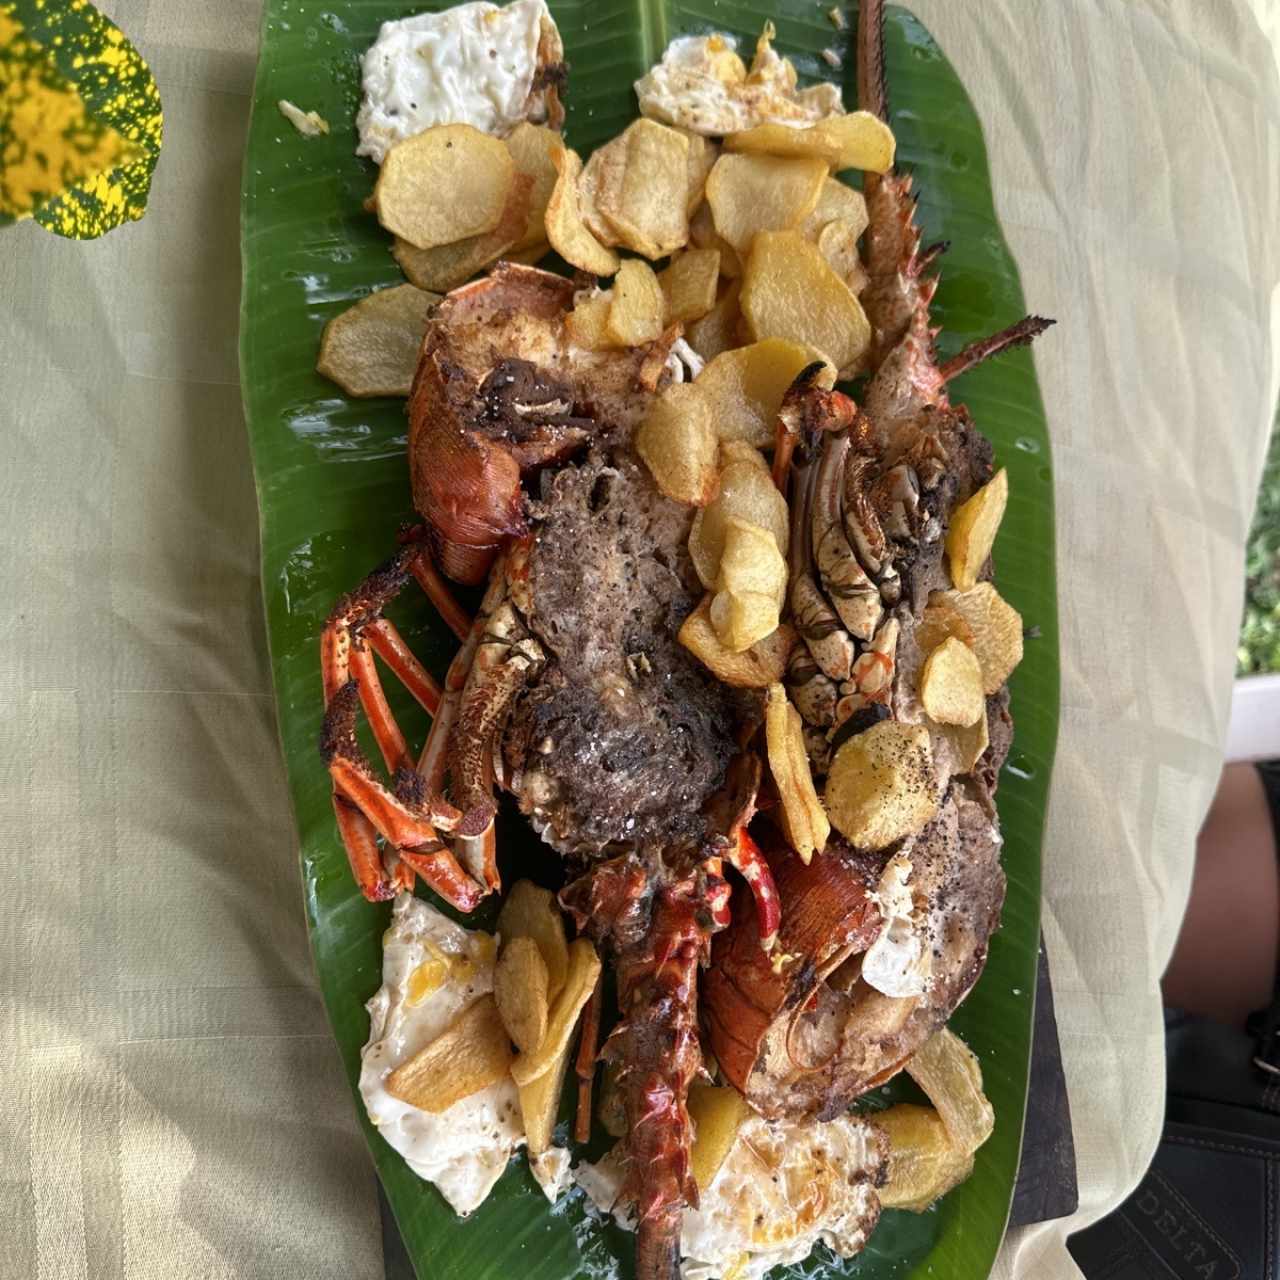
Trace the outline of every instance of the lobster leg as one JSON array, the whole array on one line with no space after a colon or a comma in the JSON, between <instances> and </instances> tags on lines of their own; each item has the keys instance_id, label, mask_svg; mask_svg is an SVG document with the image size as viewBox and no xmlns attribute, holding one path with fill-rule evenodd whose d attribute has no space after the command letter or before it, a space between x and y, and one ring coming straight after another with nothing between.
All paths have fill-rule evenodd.
<instances>
[{"instance_id":1,"label":"lobster leg","mask_svg":"<svg viewBox=\"0 0 1280 1280\"><path fill-rule=\"evenodd\" d=\"M349 664L359 692L360 700L389 772L393 774L410 763L407 742L392 712L377 672L372 651L360 643L355 643L350 650Z\"/></svg>"},{"instance_id":2,"label":"lobster leg","mask_svg":"<svg viewBox=\"0 0 1280 1280\"><path fill-rule=\"evenodd\" d=\"M394 625L387 618L379 617L365 626L363 634L370 647L378 654L424 709L433 717L437 712L442 694L440 686L414 655Z\"/></svg>"},{"instance_id":3,"label":"lobster leg","mask_svg":"<svg viewBox=\"0 0 1280 1280\"><path fill-rule=\"evenodd\" d=\"M770 952L776 940L781 920L781 904L771 871L760 849L744 826L739 830L737 845L726 854L727 859L744 878L752 894L756 908L760 946Z\"/></svg>"},{"instance_id":4,"label":"lobster leg","mask_svg":"<svg viewBox=\"0 0 1280 1280\"><path fill-rule=\"evenodd\" d=\"M579 1045L575 1068L578 1081L578 1095L574 1131L575 1142L586 1143L590 1137L593 1087L597 1061L602 997L602 979L598 978L591 996L583 1012Z\"/></svg>"},{"instance_id":5,"label":"lobster leg","mask_svg":"<svg viewBox=\"0 0 1280 1280\"><path fill-rule=\"evenodd\" d=\"M350 863L353 876L364 897L371 901L384 901L394 897L399 888L398 878L388 873L378 846L376 829L356 806L341 793L335 785L332 794L332 803L336 822Z\"/></svg>"}]
</instances>

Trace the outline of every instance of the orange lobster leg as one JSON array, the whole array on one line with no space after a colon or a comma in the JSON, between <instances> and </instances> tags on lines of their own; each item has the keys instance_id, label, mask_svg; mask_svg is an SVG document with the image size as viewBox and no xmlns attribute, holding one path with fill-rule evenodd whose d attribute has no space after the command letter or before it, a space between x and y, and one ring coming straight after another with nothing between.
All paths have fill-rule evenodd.
<instances>
[{"instance_id":1,"label":"orange lobster leg","mask_svg":"<svg viewBox=\"0 0 1280 1280\"><path fill-rule=\"evenodd\" d=\"M414 655L395 626L388 619L380 617L365 626L362 634L370 646L404 685L419 704L433 717L437 712L442 694L440 686Z\"/></svg>"},{"instance_id":2,"label":"orange lobster leg","mask_svg":"<svg viewBox=\"0 0 1280 1280\"><path fill-rule=\"evenodd\" d=\"M472 621L456 600L425 548L409 563L408 568L440 615L460 641L465 642L471 630Z\"/></svg>"},{"instance_id":3,"label":"orange lobster leg","mask_svg":"<svg viewBox=\"0 0 1280 1280\"><path fill-rule=\"evenodd\" d=\"M355 805L335 788L332 795L333 809L341 837L351 865L352 873L363 895L370 901L383 901L395 896L399 886L393 877L387 874L379 848L374 827Z\"/></svg>"},{"instance_id":4,"label":"orange lobster leg","mask_svg":"<svg viewBox=\"0 0 1280 1280\"><path fill-rule=\"evenodd\" d=\"M592 1112L592 1094L599 1049L598 1045L602 999L602 977L598 977L593 992L583 1012L578 1052L574 1069L578 1079L578 1095L574 1131L575 1142L584 1143L590 1139Z\"/></svg>"},{"instance_id":5,"label":"orange lobster leg","mask_svg":"<svg viewBox=\"0 0 1280 1280\"><path fill-rule=\"evenodd\" d=\"M971 344L940 366L938 371L944 384L975 366L1012 348L1028 344L1056 322L1051 319L1030 315L999 332Z\"/></svg>"},{"instance_id":6,"label":"orange lobster leg","mask_svg":"<svg viewBox=\"0 0 1280 1280\"><path fill-rule=\"evenodd\" d=\"M411 765L407 743L386 698L371 650L358 643L350 649L349 664L358 688L361 702L389 772L393 775L403 766Z\"/></svg>"},{"instance_id":7,"label":"orange lobster leg","mask_svg":"<svg viewBox=\"0 0 1280 1280\"><path fill-rule=\"evenodd\" d=\"M760 945L766 951L771 950L776 939L781 920L780 898L769 866L757 844L744 827L739 830L737 848L731 847L725 856L745 879L754 899L757 916Z\"/></svg>"}]
</instances>

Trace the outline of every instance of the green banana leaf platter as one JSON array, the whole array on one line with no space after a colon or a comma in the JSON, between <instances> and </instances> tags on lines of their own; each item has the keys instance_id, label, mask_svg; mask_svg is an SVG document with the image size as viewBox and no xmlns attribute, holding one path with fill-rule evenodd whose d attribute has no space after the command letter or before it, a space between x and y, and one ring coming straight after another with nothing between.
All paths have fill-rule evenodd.
<instances>
[{"instance_id":1,"label":"green banana leaf platter","mask_svg":"<svg viewBox=\"0 0 1280 1280\"><path fill-rule=\"evenodd\" d=\"M553 1280L631 1276L631 1238L586 1210L579 1191L550 1208L518 1155L482 1209L460 1222L432 1187L416 1178L367 1122L354 1090L368 1025L364 1003L380 983L380 944L390 907L364 902L353 884L332 819L329 782L315 748L322 714L317 637L334 600L394 551L396 530L411 517L404 405L400 400L349 400L313 370L324 323L362 295L401 280L386 235L361 207L375 177L372 165L354 155L360 57L383 21L445 4L431 0L267 0L243 180L241 376L260 505L264 595L282 741L298 828L305 907L322 992L370 1152L421 1280ZM980 1279L988 1274L1005 1227L1021 1149L1038 947L1042 825L1057 725L1058 677L1052 472L1047 428L1030 353L1023 349L965 375L954 387L1009 469L1012 495L996 550L1000 590L1023 614L1028 636L1025 661L1011 682L1017 738L998 793L1009 885L1005 911L983 978L952 1023L980 1056L997 1123L970 1179L924 1215L887 1210L866 1252L845 1262L824 1248L780 1275ZM900 166L914 174L926 240L949 239L935 311L943 355L1020 317L1025 309L1017 271L996 218L981 127L955 67L908 9L890 8L886 33L889 96ZM837 78L854 105L853 12L841 32L830 19L828 0L550 0L571 63L566 136L584 157L637 115L632 83L679 33L728 30L748 52L765 20L776 22L778 50L794 59L803 79ZM426 664L441 677L455 643L421 598L406 593L393 615ZM517 816L504 811L498 823L503 874L555 881L557 866ZM280 98L318 112L332 125L328 136L304 139L277 111ZM394 689L393 707L420 744L428 722ZM840 69L820 56L827 47L843 53ZM909 1086L895 1085L887 1096L909 1096ZM492 906L475 921L492 927Z\"/></svg>"}]
</instances>

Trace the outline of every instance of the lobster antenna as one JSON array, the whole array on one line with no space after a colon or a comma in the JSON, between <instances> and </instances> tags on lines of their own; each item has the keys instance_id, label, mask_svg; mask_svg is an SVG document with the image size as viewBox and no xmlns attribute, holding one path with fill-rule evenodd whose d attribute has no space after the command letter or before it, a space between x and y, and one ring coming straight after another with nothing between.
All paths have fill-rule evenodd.
<instances>
[{"instance_id":1,"label":"lobster antenna","mask_svg":"<svg viewBox=\"0 0 1280 1280\"><path fill-rule=\"evenodd\" d=\"M940 366L939 373L944 383L982 362L1015 347L1027 345L1057 321L1030 314L1012 326L971 344Z\"/></svg>"},{"instance_id":2,"label":"lobster antenna","mask_svg":"<svg viewBox=\"0 0 1280 1280\"><path fill-rule=\"evenodd\" d=\"M859 108L875 115L888 123L888 108L884 58L884 0L860 0L858 13L856 45L856 70Z\"/></svg>"}]
</instances>

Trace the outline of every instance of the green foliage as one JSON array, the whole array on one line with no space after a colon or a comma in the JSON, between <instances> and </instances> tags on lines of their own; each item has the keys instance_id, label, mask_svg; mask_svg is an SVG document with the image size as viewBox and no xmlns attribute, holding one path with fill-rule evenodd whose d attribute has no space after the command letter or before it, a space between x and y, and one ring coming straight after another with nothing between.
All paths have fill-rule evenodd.
<instances>
[{"instance_id":1,"label":"green foliage","mask_svg":"<svg viewBox=\"0 0 1280 1280\"><path fill-rule=\"evenodd\" d=\"M143 214L161 144L162 112L154 78L141 56L119 29L86 0L0 0L0 222L30 217L58 235L78 239L94 238Z\"/></svg>"},{"instance_id":2,"label":"green foliage","mask_svg":"<svg viewBox=\"0 0 1280 1280\"><path fill-rule=\"evenodd\" d=\"M1280 422L1278 418L1277 429L1273 431L1250 536L1246 545L1246 587L1244 613L1239 642L1237 670L1240 675L1280 672Z\"/></svg>"}]
</instances>

